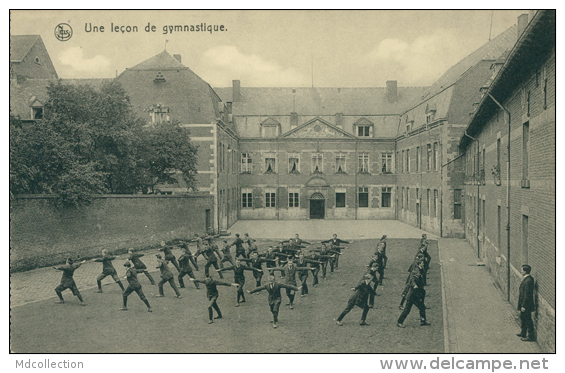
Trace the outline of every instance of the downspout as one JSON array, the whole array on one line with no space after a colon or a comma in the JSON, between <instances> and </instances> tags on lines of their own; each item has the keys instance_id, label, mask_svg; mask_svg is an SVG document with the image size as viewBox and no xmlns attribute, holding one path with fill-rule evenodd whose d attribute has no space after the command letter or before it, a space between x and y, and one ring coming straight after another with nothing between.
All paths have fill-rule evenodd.
<instances>
[{"instance_id":1,"label":"downspout","mask_svg":"<svg viewBox=\"0 0 565 373\"><path fill-rule=\"evenodd\" d=\"M480 218L480 204L481 206L480 199L480 182L477 182L477 197L476 226L477 234L476 232L477 252L477 257L480 258L480 243L479 234L480 226L479 228ZM464 135L471 139L477 143L477 156L476 160L477 164L477 172L479 169L480 158L480 154L479 141L467 134L467 130L465 130ZM473 165L474 170L476 165Z\"/></svg>"},{"instance_id":2,"label":"downspout","mask_svg":"<svg viewBox=\"0 0 565 373\"><path fill-rule=\"evenodd\" d=\"M505 120L507 126L508 132L507 157L507 188L506 192L507 214L507 222L506 226L507 236L507 300L510 301L510 279L511 275L510 260L510 220L511 216L510 203L510 164L511 166L510 157L510 148L511 129L510 112L502 105L488 92L488 96L494 101L494 103L506 113Z\"/></svg>"}]
</instances>

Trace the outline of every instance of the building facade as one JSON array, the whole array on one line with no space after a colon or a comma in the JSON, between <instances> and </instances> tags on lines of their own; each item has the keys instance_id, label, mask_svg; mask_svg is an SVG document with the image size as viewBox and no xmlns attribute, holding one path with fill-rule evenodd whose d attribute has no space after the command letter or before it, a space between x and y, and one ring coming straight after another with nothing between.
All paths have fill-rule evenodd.
<instances>
[{"instance_id":1,"label":"building facade","mask_svg":"<svg viewBox=\"0 0 565 373\"><path fill-rule=\"evenodd\" d=\"M484 262L498 285L513 305L517 305L519 285L522 279L520 269L523 264L532 265L532 274L536 281L536 308L535 319L538 342L544 351L555 352L555 326L556 216L555 212L556 180L556 125L555 11L539 11L533 18L507 57L498 63L493 78L483 89L483 95L460 143L461 150L465 157L465 184L462 198L465 205L465 237L476 251L478 259Z\"/></svg>"}]
</instances>

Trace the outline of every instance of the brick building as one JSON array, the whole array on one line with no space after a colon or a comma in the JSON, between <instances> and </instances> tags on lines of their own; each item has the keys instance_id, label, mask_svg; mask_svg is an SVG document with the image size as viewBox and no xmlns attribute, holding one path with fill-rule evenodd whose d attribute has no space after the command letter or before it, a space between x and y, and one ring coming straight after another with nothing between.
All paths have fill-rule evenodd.
<instances>
[{"instance_id":1,"label":"brick building","mask_svg":"<svg viewBox=\"0 0 565 373\"><path fill-rule=\"evenodd\" d=\"M484 87L475 112L459 145L465 157L465 184L462 199L465 205L465 236L477 253L477 257L487 265L498 286L506 293L509 301L516 306L521 278L520 271L522 264L530 264L536 281L537 309L535 318L538 342L544 351L555 351L555 273L556 269L555 210L556 103L555 98L556 86L555 11L539 11L528 25L527 14L518 22L527 26L514 47L506 57L493 65L495 72L491 81Z\"/></svg>"}]
</instances>

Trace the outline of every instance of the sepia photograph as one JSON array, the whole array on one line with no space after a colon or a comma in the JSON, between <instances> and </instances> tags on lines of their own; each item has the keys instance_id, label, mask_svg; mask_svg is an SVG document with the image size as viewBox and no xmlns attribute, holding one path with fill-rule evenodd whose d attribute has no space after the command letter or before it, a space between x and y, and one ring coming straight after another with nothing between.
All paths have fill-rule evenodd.
<instances>
[{"instance_id":1,"label":"sepia photograph","mask_svg":"<svg viewBox=\"0 0 565 373\"><path fill-rule=\"evenodd\" d=\"M79 354L180 354L367 354L399 354L373 363L372 369L545 369L556 346L556 10L21 10L10 10L9 65L9 351L15 368L85 368ZM484 355L482 362L456 354Z\"/></svg>"}]
</instances>

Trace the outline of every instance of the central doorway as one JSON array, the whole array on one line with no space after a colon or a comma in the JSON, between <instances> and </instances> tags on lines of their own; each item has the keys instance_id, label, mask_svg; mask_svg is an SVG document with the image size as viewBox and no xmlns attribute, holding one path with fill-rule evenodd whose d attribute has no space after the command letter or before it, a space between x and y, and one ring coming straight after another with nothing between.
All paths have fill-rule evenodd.
<instances>
[{"instance_id":1,"label":"central doorway","mask_svg":"<svg viewBox=\"0 0 565 373\"><path fill-rule=\"evenodd\" d=\"M310 200L310 219L325 219L325 198L322 193L316 192L311 195Z\"/></svg>"},{"instance_id":2,"label":"central doorway","mask_svg":"<svg viewBox=\"0 0 565 373\"><path fill-rule=\"evenodd\" d=\"M325 217L325 200L310 200L310 219L324 219Z\"/></svg>"}]
</instances>

